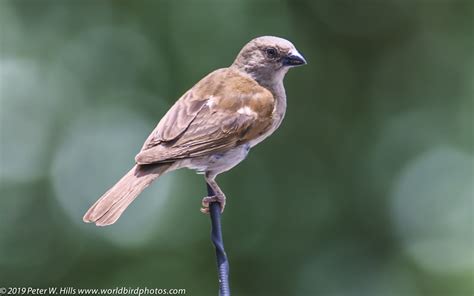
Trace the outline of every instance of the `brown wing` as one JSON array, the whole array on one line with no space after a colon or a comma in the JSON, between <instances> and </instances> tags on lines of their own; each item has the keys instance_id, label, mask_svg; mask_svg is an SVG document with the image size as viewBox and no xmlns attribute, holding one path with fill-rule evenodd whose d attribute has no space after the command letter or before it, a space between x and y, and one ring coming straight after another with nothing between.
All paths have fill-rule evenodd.
<instances>
[{"instance_id":1,"label":"brown wing","mask_svg":"<svg viewBox=\"0 0 474 296\"><path fill-rule=\"evenodd\" d=\"M201 81L175 104L160 122L155 130L150 136L136 158L137 164L146 164L172 161L178 159L200 156L232 148L239 144L252 140L267 131L271 127L274 102L272 94L253 80L229 69L223 69L212 73Z\"/></svg>"},{"instance_id":2,"label":"brown wing","mask_svg":"<svg viewBox=\"0 0 474 296\"><path fill-rule=\"evenodd\" d=\"M183 95L170 109L160 121L156 128L149 136L143 145L142 150L151 148L163 142L169 142L174 140L182 134L188 127L206 102L206 98L195 98L192 91L190 90Z\"/></svg>"}]
</instances>

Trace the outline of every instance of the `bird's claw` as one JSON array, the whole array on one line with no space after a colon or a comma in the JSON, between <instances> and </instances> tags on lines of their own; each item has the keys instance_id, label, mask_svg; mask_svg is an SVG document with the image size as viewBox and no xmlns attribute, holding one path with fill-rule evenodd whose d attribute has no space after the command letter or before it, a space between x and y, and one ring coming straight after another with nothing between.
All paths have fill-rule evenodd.
<instances>
[{"instance_id":1,"label":"bird's claw","mask_svg":"<svg viewBox=\"0 0 474 296\"><path fill-rule=\"evenodd\" d=\"M203 198L202 203L202 207L200 210L201 212L205 214L209 214L210 210L209 205L210 207L210 203L214 202L218 202L220 205L221 213L223 213L226 201L225 197L221 197L216 195L212 196L208 196Z\"/></svg>"}]
</instances>

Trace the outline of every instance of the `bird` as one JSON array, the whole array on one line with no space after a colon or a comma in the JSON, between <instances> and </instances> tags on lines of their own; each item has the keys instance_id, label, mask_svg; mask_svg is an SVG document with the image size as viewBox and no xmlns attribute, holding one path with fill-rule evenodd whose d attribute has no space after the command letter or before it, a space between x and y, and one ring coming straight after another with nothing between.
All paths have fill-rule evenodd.
<instances>
[{"instance_id":1,"label":"bird","mask_svg":"<svg viewBox=\"0 0 474 296\"><path fill-rule=\"evenodd\" d=\"M279 37L269 36L261 36L253 39L246 44L229 67L215 70L206 76L180 97L164 116L146 140L135 158L135 166L97 200L84 215L83 222L94 223L98 226L106 226L115 223L125 210L143 190L159 177L166 173L183 168L194 170L199 174L203 174L206 182L215 195L203 197L201 212L208 213L210 202L218 202L223 213L226 202L226 196L215 180L218 175L231 169L244 160L251 149L272 134L280 125L285 115L287 102L283 80L290 68L307 64L306 60L290 41Z\"/></svg>"}]
</instances>

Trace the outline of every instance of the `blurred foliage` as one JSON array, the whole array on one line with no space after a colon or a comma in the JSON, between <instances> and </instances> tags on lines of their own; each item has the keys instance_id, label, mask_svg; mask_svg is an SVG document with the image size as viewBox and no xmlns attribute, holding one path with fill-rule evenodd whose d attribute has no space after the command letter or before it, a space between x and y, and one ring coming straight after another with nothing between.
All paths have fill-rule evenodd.
<instances>
[{"instance_id":1,"label":"blurred foliage","mask_svg":"<svg viewBox=\"0 0 474 296\"><path fill-rule=\"evenodd\" d=\"M205 189L203 179L189 171L175 172L160 179L141 196L115 225L103 229L81 223L84 211L133 164L133 157L163 114L183 92L211 70L229 65L244 43L260 34L287 37L304 53L310 65L290 71L285 82L289 101L287 116L279 132L256 148L240 166L218 178L228 197L228 206L223 217L225 242L231 265L231 285L235 295L458 296L474 295L474 139L473 135L474 69L474 2L451 0L398 0L160 1L54 1L0 0L1 51L0 56L0 186L0 286L37 286L186 288L189 295L215 295L217 290L214 252L209 239L209 219L198 211Z\"/></svg>"}]
</instances>

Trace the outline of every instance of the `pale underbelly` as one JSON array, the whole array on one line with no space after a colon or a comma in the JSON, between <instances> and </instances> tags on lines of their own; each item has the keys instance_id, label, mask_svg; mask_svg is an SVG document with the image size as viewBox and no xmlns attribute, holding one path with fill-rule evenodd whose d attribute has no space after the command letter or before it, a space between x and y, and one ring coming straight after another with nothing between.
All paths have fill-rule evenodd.
<instances>
[{"instance_id":1,"label":"pale underbelly","mask_svg":"<svg viewBox=\"0 0 474 296\"><path fill-rule=\"evenodd\" d=\"M224 152L216 153L206 156L189 159L182 160L176 165L180 168L185 167L190 169L195 170L199 173L206 173L209 175L217 175L221 173L229 170L234 167L238 164L245 159L250 149L250 144L246 143Z\"/></svg>"}]
</instances>

